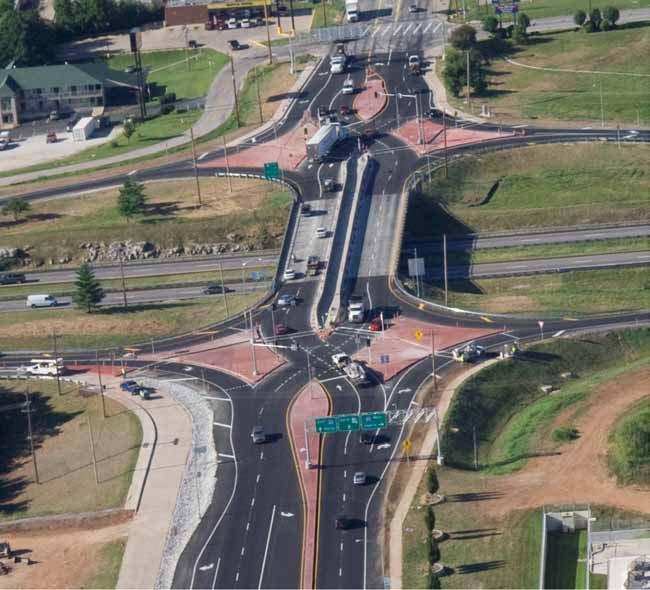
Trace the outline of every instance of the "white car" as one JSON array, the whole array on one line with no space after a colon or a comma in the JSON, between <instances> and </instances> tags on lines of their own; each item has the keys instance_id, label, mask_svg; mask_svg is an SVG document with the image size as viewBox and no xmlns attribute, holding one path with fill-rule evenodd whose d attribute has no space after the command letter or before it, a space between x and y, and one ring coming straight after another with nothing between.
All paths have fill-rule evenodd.
<instances>
[{"instance_id":1,"label":"white car","mask_svg":"<svg viewBox=\"0 0 650 590\"><path fill-rule=\"evenodd\" d=\"M353 81L349 78L347 78L343 84L342 88L341 93L345 95L353 94L355 90Z\"/></svg>"},{"instance_id":2,"label":"white car","mask_svg":"<svg viewBox=\"0 0 650 590\"><path fill-rule=\"evenodd\" d=\"M336 55L331 57L330 62L330 72L333 74L337 74L344 73L346 60L345 56L340 55Z\"/></svg>"},{"instance_id":3,"label":"white car","mask_svg":"<svg viewBox=\"0 0 650 590\"><path fill-rule=\"evenodd\" d=\"M326 238L328 234L327 228L323 227L318 227L316 230L316 237L319 238Z\"/></svg>"},{"instance_id":4,"label":"white car","mask_svg":"<svg viewBox=\"0 0 650 590\"><path fill-rule=\"evenodd\" d=\"M295 270L291 268L287 268L284 272L283 276L284 280L292 280L296 278L296 272Z\"/></svg>"},{"instance_id":5,"label":"white car","mask_svg":"<svg viewBox=\"0 0 650 590\"><path fill-rule=\"evenodd\" d=\"M228 29L234 29L238 28L238 22L236 18L232 18L227 21L227 25Z\"/></svg>"},{"instance_id":6,"label":"white car","mask_svg":"<svg viewBox=\"0 0 650 590\"><path fill-rule=\"evenodd\" d=\"M250 28L251 26L251 21L247 18L240 20L240 24L241 28Z\"/></svg>"},{"instance_id":7,"label":"white car","mask_svg":"<svg viewBox=\"0 0 650 590\"><path fill-rule=\"evenodd\" d=\"M419 10L418 5L416 4L410 4L408 8L409 13L417 13Z\"/></svg>"},{"instance_id":8,"label":"white car","mask_svg":"<svg viewBox=\"0 0 650 590\"><path fill-rule=\"evenodd\" d=\"M366 481L366 476L365 472L364 472L358 471L360 472L355 472L353 476L353 484L356 485L365 485Z\"/></svg>"}]
</instances>

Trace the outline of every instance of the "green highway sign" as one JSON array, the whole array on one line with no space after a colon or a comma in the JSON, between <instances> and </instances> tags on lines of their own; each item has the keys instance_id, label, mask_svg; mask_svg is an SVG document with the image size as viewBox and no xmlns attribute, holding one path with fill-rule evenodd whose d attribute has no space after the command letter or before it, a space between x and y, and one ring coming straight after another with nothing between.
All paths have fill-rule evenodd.
<instances>
[{"instance_id":1,"label":"green highway sign","mask_svg":"<svg viewBox=\"0 0 650 590\"><path fill-rule=\"evenodd\" d=\"M265 179L269 180L278 179L280 178L280 170L278 162L265 162L264 165L264 175Z\"/></svg>"},{"instance_id":2,"label":"green highway sign","mask_svg":"<svg viewBox=\"0 0 650 590\"><path fill-rule=\"evenodd\" d=\"M373 413L360 414L361 424L361 429L366 430L373 430L377 429L386 428L388 424L387 414L384 412L373 412Z\"/></svg>"},{"instance_id":3,"label":"green highway sign","mask_svg":"<svg viewBox=\"0 0 650 590\"><path fill-rule=\"evenodd\" d=\"M359 430L360 424L359 415L356 414L352 415L341 415L336 417L337 426L338 432L343 432L354 431Z\"/></svg>"},{"instance_id":4,"label":"green highway sign","mask_svg":"<svg viewBox=\"0 0 650 590\"><path fill-rule=\"evenodd\" d=\"M336 418L332 417L325 417L321 418L316 418L315 423L316 433L333 433L337 431L337 423Z\"/></svg>"}]
</instances>

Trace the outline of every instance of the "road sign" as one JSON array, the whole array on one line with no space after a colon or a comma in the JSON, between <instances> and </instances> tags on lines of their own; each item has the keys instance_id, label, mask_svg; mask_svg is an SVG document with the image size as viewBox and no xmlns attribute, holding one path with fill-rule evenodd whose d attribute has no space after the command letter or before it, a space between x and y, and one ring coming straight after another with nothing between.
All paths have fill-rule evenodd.
<instances>
[{"instance_id":1,"label":"road sign","mask_svg":"<svg viewBox=\"0 0 650 590\"><path fill-rule=\"evenodd\" d=\"M544 325L544 321L540 321L542 320L538 321L538 326L539 324L540 329L543 329Z\"/></svg>"},{"instance_id":2,"label":"road sign","mask_svg":"<svg viewBox=\"0 0 650 590\"><path fill-rule=\"evenodd\" d=\"M380 364L389 364L390 360L390 359L389 355L380 355Z\"/></svg>"},{"instance_id":3,"label":"road sign","mask_svg":"<svg viewBox=\"0 0 650 590\"><path fill-rule=\"evenodd\" d=\"M342 432L355 431L360 429L360 422L359 415L356 414L352 415L345 415L337 416L336 419L337 431Z\"/></svg>"},{"instance_id":4,"label":"road sign","mask_svg":"<svg viewBox=\"0 0 650 590\"><path fill-rule=\"evenodd\" d=\"M424 335L422 331L418 330L419 331L416 331L414 335L417 341L423 340L422 339Z\"/></svg>"},{"instance_id":5,"label":"road sign","mask_svg":"<svg viewBox=\"0 0 650 590\"><path fill-rule=\"evenodd\" d=\"M336 418L332 417L324 417L320 418L316 418L315 423L316 433L333 433L337 431L337 423Z\"/></svg>"},{"instance_id":6,"label":"road sign","mask_svg":"<svg viewBox=\"0 0 650 590\"><path fill-rule=\"evenodd\" d=\"M386 428L388 424L387 416L385 412L376 412L372 413L360 414L361 424L361 430L374 430L382 428Z\"/></svg>"},{"instance_id":7,"label":"road sign","mask_svg":"<svg viewBox=\"0 0 650 590\"><path fill-rule=\"evenodd\" d=\"M409 439L405 439L402 443L402 447L404 452L407 453L409 452L411 447L411 443Z\"/></svg>"},{"instance_id":8,"label":"road sign","mask_svg":"<svg viewBox=\"0 0 650 590\"><path fill-rule=\"evenodd\" d=\"M425 272L424 258L409 258L408 261L408 269L410 277L419 276L424 276Z\"/></svg>"},{"instance_id":9,"label":"road sign","mask_svg":"<svg viewBox=\"0 0 650 590\"><path fill-rule=\"evenodd\" d=\"M280 170L278 162L265 162L264 165L264 175L265 179L269 180L278 179L280 176Z\"/></svg>"}]
</instances>

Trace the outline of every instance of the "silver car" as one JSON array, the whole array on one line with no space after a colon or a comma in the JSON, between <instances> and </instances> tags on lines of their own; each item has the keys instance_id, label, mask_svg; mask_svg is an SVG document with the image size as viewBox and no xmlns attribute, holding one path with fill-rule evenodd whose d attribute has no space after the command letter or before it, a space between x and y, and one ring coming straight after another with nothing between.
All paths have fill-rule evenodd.
<instances>
[{"instance_id":1,"label":"silver car","mask_svg":"<svg viewBox=\"0 0 650 590\"><path fill-rule=\"evenodd\" d=\"M254 444L261 444L265 443L267 439L264 430L262 426L257 426L253 428L251 433L251 437Z\"/></svg>"}]
</instances>

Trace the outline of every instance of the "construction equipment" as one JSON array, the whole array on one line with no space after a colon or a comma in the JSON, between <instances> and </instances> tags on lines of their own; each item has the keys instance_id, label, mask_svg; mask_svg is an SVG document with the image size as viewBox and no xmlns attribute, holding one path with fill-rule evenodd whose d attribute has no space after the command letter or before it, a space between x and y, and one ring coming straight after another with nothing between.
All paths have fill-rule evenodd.
<instances>
[{"instance_id":1,"label":"construction equipment","mask_svg":"<svg viewBox=\"0 0 650 590\"><path fill-rule=\"evenodd\" d=\"M467 345L453 349L452 352L453 359L459 362L470 362L479 358L485 354L485 348L479 345L472 343L467 344Z\"/></svg>"}]
</instances>

